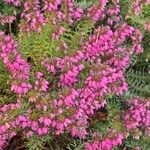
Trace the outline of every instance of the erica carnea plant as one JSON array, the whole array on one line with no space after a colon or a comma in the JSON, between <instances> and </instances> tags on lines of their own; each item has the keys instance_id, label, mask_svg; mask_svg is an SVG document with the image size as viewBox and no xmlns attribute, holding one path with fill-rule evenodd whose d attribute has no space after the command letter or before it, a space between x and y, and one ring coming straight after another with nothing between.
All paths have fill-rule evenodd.
<instances>
[{"instance_id":1,"label":"erica carnea plant","mask_svg":"<svg viewBox=\"0 0 150 150\"><path fill-rule=\"evenodd\" d=\"M111 150L119 146L123 145L123 141L127 139L134 129L146 134L148 136L150 124L149 119L149 102L141 101L136 99L127 107L125 101L120 114L118 117L120 122L119 127L115 125L110 127L109 122L112 123L111 109L109 110L110 101L114 101L112 97L121 97L128 89L128 84L125 77L125 71L131 62L133 56L143 52L143 48L141 44L143 36L140 30L127 22L121 12L119 0L99 0L84 9L76 4L73 0L45 0L41 1L37 0L29 0L25 1L21 0L4 0L4 4L13 5L19 12L20 20L15 16L17 13L11 16L3 17L0 21L1 24L9 24L9 32L0 31L0 53L2 68L2 84L0 102L0 149L4 149L8 140L21 132L26 139L29 140L27 145L29 149L38 149L38 147L29 144L35 137L39 140L49 136L66 134L70 135L74 138L78 138L86 141L83 148L87 150ZM91 121L96 113L105 109L110 113L108 117L107 129L105 134L101 134L97 132L90 133ZM19 20L18 26L19 30L18 34L12 34L10 25L15 19ZM140 12L142 3L149 4L149 1L141 1L132 3L136 14ZM38 144L40 150L43 144ZM144 28L148 29L147 23Z\"/></svg>"}]
</instances>

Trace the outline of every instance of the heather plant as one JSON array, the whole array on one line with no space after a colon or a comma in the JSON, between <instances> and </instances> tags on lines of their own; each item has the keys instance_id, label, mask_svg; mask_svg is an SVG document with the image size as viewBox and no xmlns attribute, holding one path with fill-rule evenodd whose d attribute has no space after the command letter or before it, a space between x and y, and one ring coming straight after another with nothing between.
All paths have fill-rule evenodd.
<instances>
[{"instance_id":1,"label":"heather plant","mask_svg":"<svg viewBox=\"0 0 150 150\"><path fill-rule=\"evenodd\" d=\"M126 21L127 21L134 26L140 29L143 35L142 46L143 44L144 52L137 57L132 58L132 62L129 67L126 71L126 75L127 81L130 86L128 93L128 96L131 97L133 96L148 97L150 96L150 87L149 83L150 78L149 74L150 60L150 51L149 47L150 39L150 33L148 29L148 23L150 19L150 6L147 0L147 3L138 1L135 2L140 2L142 7L141 8L140 13L135 14L132 7L131 2L128 5L127 3L129 2L125 1L122 1L122 3L126 3L125 4L129 9L122 10L122 13L125 14Z\"/></svg>"},{"instance_id":2,"label":"heather plant","mask_svg":"<svg viewBox=\"0 0 150 150\"><path fill-rule=\"evenodd\" d=\"M150 1L133 1L127 17L122 2L118 0L100 0L92 2L76 4L73 0L45 0L41 1L37 0L29 0L25 1L21 0L4 0L2 4L13 7L17 11L12 16L3 17L0 23L5 27L8 23L8 29L0 31L0 57L1 73L0 80L1 84L0 88L1 92L0 105L0 149L6 149L9 140L21 133L25 141L27 149L44 149L45 143L53 143L53 139L59 136L64 136L60 141L66 140L67 146L59 148L94 150L111 150L115 148L121 149L125 147L140 149L145 146L136 144L136 140L143 139L140 141L146 143L146 147L150 143L147 139L149 138L150 121L149 114L149 78L146 65L143 75L138 75L139 71L137 75L142 81L136 80L131 76L137 68L137 56L145 50L142 39L148 36L149 25L146 20L142 25L134 22L133 15L140 15L142 12L142 5L146 10ZM131 91L133 81L138 86L144 86L143 95L146 99L134 97L138 90ZM16 18L17 31L12 32L11 26ZM124 100L131 96L131 100ZM133 142L134 147L128 142ZM72 140L66 139L72 137ZM60 149L56 147L53 149ZM53 150L52 144L50 144Z\"/></svg>"}]
</instances>

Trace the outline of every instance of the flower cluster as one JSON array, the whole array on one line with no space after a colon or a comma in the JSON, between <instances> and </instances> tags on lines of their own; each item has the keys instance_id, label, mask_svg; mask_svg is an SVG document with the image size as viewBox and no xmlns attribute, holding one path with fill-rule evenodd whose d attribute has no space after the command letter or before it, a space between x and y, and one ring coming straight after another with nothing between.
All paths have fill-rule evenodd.
<instances>
[{"instance_id":1,"label":"flower cluster","mask_svg":"<svg viewBox=\"0 0 150 150\"><path fill-rule=\"evenodd\" d=\"M83 12L82 8L76 8L74 4L74 0L67 0L68 10L67 15L68 13L67 17L69 18L67 18L71 24L72 22L73 24L74 20L79 20L81 17L83 13Z\"/></svg>"},{"instance_id":2,"label":"flower cluster","mask_svg":"<svg viewBox=\"0 0 150 150\"><path fill-rule=\"evenodd\" d=\"M9 4L13 4L13 5L18 7L19 5L20 7L21 1L22 0L2 0L6 3Z\"/></svg>"},{"instance_id":3,"label":"flower cluster","mask_svg":"<svg viewBox=\"0 0 150 150\"><path fill-rule=\"evenodd\" d=\"M60 85L63 86L70 86L77 82L79 80L77 79L79 72L80 72L84 69L84 65L82 64L72 63L74 62L70 59L72 58L67 57L63 59L57 59L56 67L63 73L60 76Z\"/></svg>"},{"instance_id":4,"label":"flower cluster","mask_svg":"<svg viewBox=\"0 0 150 150\"><path fill-rule=\"evenodd\" d=\"M120 20L121 19L120 10L119 0L113 0L112 3L113 5L109 8L107 9L108 23L108 24L112 25L118 23Z\"/></svg>"},{"instance_id":5,"label":"flower cluster","mask_svg":"<svg viewBox=\"0 0 150 150\"><path fill-rule=\"evenodd\" d=\"M99 134L95 132L94 134L93 132L93 135L92 140L86 143L85 146L85 150L111 150L118 146L122 144L124 137L122 133L110 133L113 135L108 134L110 135L108 135L104 138L100 137L100 135Z\"/></svg>"},{"instance_id":6,"label":"flower cluster","mask_svg":"<svg viewBox=\"0 0 150 150\"><path fill-rule=\"evenodd\" d=\"M150 0L133 0L133 4L134 14L138 15L142 10L142 8L143 4L148 5L150 4Z\"/></svg>"},{"instance_id":7,"label":"flower cluster","mask_svg":"<svg viewBox=\"0 0 150 150\"><path fill-rule=\"evenodd\" d=\"M107 0L99 0L98 4L95 4L88 8L87 13L87 17L89 17L95 22L96 22L100 19L101 20L105 18L106 14L105 15L106 7L106 6L109 1Z\"/></svg>"},{"instance_id":8,"label":"flower cluster","mask_svg":"<svg viewBox=\"0 0 150 150\"><path fill-rule=\"evenodd\" d=\"M48 88L48 83L49 85L48 81L47 81L43 78L43 74L41 72L37 72L36 75L37 80L35 82L35 88L34 86L35 91L40 90L40 89L44 92L46 92Z\"/></svg>"},{"instance_id":9,"label":"flower cluster","mask_svg":"<svg viewBox=\"0 0 150 150\"><path fill-rule=\"evenodd\" d=\"M43 10L47 10L49 12L57 11L59 6L61 5L62 1L63 0L56 0L52 2L51 0L45 0L44 3L44 5Z\"/></svg>"},{"instance_id":10,"label":"flower cluster","mask_svg":"<svg viewBox=\"0 0 150 150\"><path fill-rule=\"evenodd\" d=\"M124 121L126 128L130 131L138 132L139 133L138 135L137 133L135 138L139 139L140 134L140 131L138 130L144 130L145 134L145 135L150 136L150 101L148 100L141 100L138 98L134 98L136 99L130 100L127 101L129 106L129 108L126 113L124 117Z\"/></svg>"},{"instance_id":11,"label":"flower cluster","mask_svg":"<svg viewBox=\"0 0 150 150\"><path fill-rule=\"evenodd\" d=\"M15 19L16 21L16 17L14 16L1 16L0 19L0 24L4 25L4 24L8 23L12 23Z\"/></svg>"},{"instance_id":12,"label":"flower cluster","mask_svg":"<svg viewBox=\"0 0 150 150\"><path fill-rule=\"evenodd\" d=\"M148 20L144 25L144 29L149 32L150 32L150 22Z\"/></svg>"},{"instance_id":13,"label":"flower cluster","mask_svg":"<svg viewBox=\"0 0 150 150\"><path fill-rule=\"evenodd\" d=\"M112 0L111 5L108 7L107 8L109 1L110 0L99 0L97 4L93 5L87 9L87 17L89 17L95 22L97 22L99 20L103 20L104 18L106 19L107 17L107 21L109 25L113 25L114 23L118 23L120 20L121 19L120 10L119 0Z\"/></svg>"},{"instance_id":14,"label":"flower cluster","mask_svg":"<svg viewBox=\"0 0 150 150\"><path fill-rule=\"evenodd\" d=\"M21 108L21 104L19 103L15 103L17 104L12 104L4 105L4 106L0 108L0 118L1 122L0 129L0 148L1 150L6 143L6 139L10 138L16 135L16 132L14 131L9 130L12 129L11 122L9 119L12 117L9 115L10 110L11 111L18 110ZM7 122L8 121L10 122Z\"/></svg>"},{"instance_id":15,"label":"flower cluster","mask_svg":"<svg viewBox=\"0 0 150 150\"><path fill-rule=\"evenodd\" d=\"M85 83L87 86L88 87L94 91L98 91L99 95L99 96L103 96L107 93L113 93L113 92L118 95L122 94L122 93L128 89L127 86L127 82L126 84L125 80L123 76L123 73L121 71L117 71L114 69L106 65L98 65L95 67L93 67L93 70L91 70L90 76L88 76L85 82Z\"/></svg>"},{"instance_id":16,"label":"flower cluster","mask_svg":"<svg viewBox=\"0 0 150 150\"><path fill-rule=\"evenodd\" d=\"M30 68L26 61L22 58L20 53L17 51L18 47L18 45L11 36L7 35L5 37L4 32L0 32L1 39L0 46L0 55L3 60L3 62L7 67L12 75L13 80L11 88L11 90L18 94L18 95L25 94L27 93L30 88L31 90L31 86L28 81L29 81L29 72Z\"/></svg>"},{"instance_id":17,"label":"flower cluster","mask_svg":"<svg viewBox=\"0 0 150 150\"><path fill-rule=\"evenodd\" d=\"M38 0L31 0L33 1L27 0L24 4L24 9L22 15L23 20L22 21L20 25L20 31L24 32L28 32L33 31L40 32L42 27L45 23L44 15L41 12L39 2Z\"/></svg>"},{"instance_id":18,"label":"flower cluster","mask_svg":"<svg viewBox=\"0 0 150 150\"><path fill-rule=\"evenodd\" d=\"M20 40L17 42L10 36L0 32L0 55L2 60L12 77L12 83L11 90L15 93L14 95L17 99L15 104L5 104L0 107L0 135L0 148L2 149L7 139L11 138L21 130L27 138L33 135L42 136L48 134L62 134L66 132L71 134L74 137L85 138L88 133L89 121L96 111L104 107L107 103L106 97L110 95L122 95L128 88L124 75L124 70L127 66L133 54L137 54L142 52L141 42L142 40L142 35L139 30L125 23L120 22L120 8L118 0L112 0L112 3L110 7L106 4L110 1L106 0L99 0L99 2L87 9L87 13L84 14L82 8L76 7L73 0L53 0L55 1L45 0L42 4L45 6L40 5L40 1L36 0L27 0L23 5L23 11L20 26L20 30L21 34L25 34L26 38L31 38L30 33L39 32L34 35L44 37L53 46L49 48L52 53L46 56L47 53L43 55L41 64L36 62L36 59L29 65L18 50L18 44ZM94 29L90 32L88 37L84 39L76 48L72 48L67 40L77 39L76 34L77 31L75 26L71 27L73 23L78 25L78 21L87 20L94 25L95 22L105 18L107 23ZM105 140L97 136L95 141L89 142L85 145L87 150L99 148L109 150L121 144L124 137L122 133L114 132L111 136L107 136ZM44 30L47 26L51 29L46 34L42 34L44 24ZM74 33L73 37L66 38L67 34L66 28L68 28L69 33ZM37 42L39 48L45 50L42 44ZM126 124L128 124L128 116L126 117ZM128 40L130 41L127 47L126 44ZM83 34L79 33L81 39ZM44 41L46 46L50 46ZM25 108L22 112L22 107ZM112 15L115 19L111 18ZM118 23L118 25L113 24Z\"/></svg>"},{"instance_id":19,"label":"flower cluster","mask_svg":"<svg viewBox=\"0 0 150 150\"><path fill-rule=\"evenodd\" d=\"M99 27L99 28L95 30L94 34L89 37L89 39L85 44L83 48L83 51L85 51L85 56L87 59L88 60L92 60L92 61L96 59L100 56L105 58L106 60L105 61L110 65L112 65L119 69L122 69L127 66L129 60L129 56L133 53L141 53L143 50L140 44L142 39L142 35L139 31L138 29L134 29L133 27L126 24L122 24L121 26L117 27L115 31L113 32L110 28L109 26ZM130 48L126 48L125 49L124 44L127 40L127 38L131 38L132 42L132 44ZM109 59L107 61L106 57L107 58Z\"/></svg>"},{"instance_id":20,"label":"flower cluster","mask_svg":"<svg viewBox=\"0 0 150 150\"><path fill-rule=\"evenodd\" d=\"M54 40L58 40L59 39L61 35L64 35L62 34L66 31L65 30L63 27L59 27L59 29L56 28L57 32L56 30L56 33L52 33L52 39Z\"/></svg>"}]
</instances>

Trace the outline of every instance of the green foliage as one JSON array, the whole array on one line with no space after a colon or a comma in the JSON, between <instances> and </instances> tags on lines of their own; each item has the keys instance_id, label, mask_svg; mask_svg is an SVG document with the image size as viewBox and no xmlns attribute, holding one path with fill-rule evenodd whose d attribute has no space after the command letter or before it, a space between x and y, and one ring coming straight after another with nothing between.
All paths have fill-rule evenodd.
<instances>
[{"instance_id":1,"label":"green foliage","mask_svg":"<svg viewBox=\"0 0 150 150\"><path fill-rule=\"evenodd\" d=\"M19 14L21 10L20 9L15 7L12 5L7 5L2 1L4 0L0 0L0 17L7 16L13 16L15 14ZM0 23L0 30L1 30L5 31L9 33L11 29L11 32L16 33L17 32L17 28L16 24L18 24L18 17L16 22L15 22L11 25L12 24L8 25L9 24L1 25Z\"/></svg>"},{"instance_id":2,"label":"green foliage","mask_svg":"<svg viewBox=\"0 0 150 150\"><path fill-rule=\"evenodd\" d=\"M150 64L149 62L139 61L137 62L135 62L137 63L133 65L129 67L129 68L126 72L126 76L127 82L129 85L129 90L126 95L126 96L128 95L130 97L137 96L146 97L150 97L150 74L148 72L148 68Z\"/></svg>"},{"instance_id":3,"label":"green foliage","mask_svg":"<svg viewBox=\"0 0 150 150\"><path fill-rule=\"evenodd\" d=\"M46 149L44 147L44 143L49 142L51 140L51 136L47 135L49 136L41 137L39 137L35 135L33 136L30 138L29 137L27 143L26 141L26 146L28 150L37 150Z\"/></svg>"},{"instance_id":4,"label":"green foliage","mask_svg":"<svg viewBox=\"0 0 150 150\"><path fill-rule=\"evenodd\" d=\"M89 7L92 3L96 2L96 0L76 0L77 4L77 5L81 6L85 9Z\"/></svg>"},{"instance_id":5,"label":"green foliage","mask_svg":"<svg viewBox=\"0 0 150 150\"><path fill-rule=\"evenodd\" d=\"M83 20L79 22L72 27L70 27L67 25L65 25L65 30L66 30L61 39L64 40L67 44L69 48L68 50L68 54L70 54L74 51L72 50L77 50L79 49L81 45L80 41L82 38L82 41L84 41L92 31L93 27L94 27L90 20Z\"/></svg>"},{"instance_id":6,"label":"green foliage","mask_svg":"<svg viewBox=\"0 0 150 150\"><path fill-rule=\"evenodd\" d=\"M84 150L84 142L81 140L76 139L78 140L73 140L73 142L67 146L67 150Z\"/></svg>"},{"instance_id":7,"label":"green foliage","mask_svg":"<svg viewBox=\"0 0 150 150\"><path fill-rule=\"evenodd\" d=\"M2 104L11 103L9 102L14 102L15 100L14 94L9 90L9 88L11 84L11 77L6 68L2 62L2 60L0 60L0 105Z\"/></svg>"},{"instance_id":8,"label":"green foliage","mask_svg":"<svg viewBox=\"0 0 150 150\"><path fill-rule=\"evenodd\" d=\"M50 39L51 38L50 36L52 31L52 27L49 23L47 26L43 27L43 32L39 33L33 32L28 36L25 34L20 33L19 36L20 47L20 51L26 59L30 58L31 59L34 66L39 67L41 62L41 61L45 55L51 56L56 54L54 50L56 43L52 43Z\"/></svg>"},{"instance_id":9,"label":"green foliage","mask_svg":"<svg viewBox=\"0 0 150 150\"><path fill-rule=\"evenodd\" d=\"M144 51L139 57L139 58L148 62L149 62L149 66L150 64L150 32L145 32L142 44L144 49Z\"/></svg>"},{"instance_id":10,"label":"green foliage","mask_svg":"<svg viewBox=\"0 0 150 150\"><path fill-rule=\"evenodd\" d=\"M20 49L19 50L23 55L26 60L31 59L31 63L33 63L34 68L30 68L34 71L37 70L43 70L40 64L44 57L45 56L55 57L60 57L64 56L64 51L56 53L55 49L60 41L65 41L69 47L68 54L72 53L75 48L76 50L80 48L80 39L85 40L92 31L94 27L89 20L83 20L75 25L74 27L70 27L64 24L65 32L59 41L51 40L50 34L54 31L50 23L43 27L43 32L39 33L31 33L29 38L26 34L19 34ZM150 33L144 31L144 26L145 22L149 19L150 15L150 6L143 6L143 14L135 16L131 15L127 17L128 23L133 25L141 29L144 35L143 45L144 47L144 53L138 57L134 58L130 65L125 71L127 81L129 85L129 91L122 98L131 98L135 96L146 97L150 97L150 75L148 72L148 68L150 65ZM108 115L105 121L103 121L97 118L93 118L93 122L90 127L90 131L98 131L103 134L105 134L108 128L111 127L121 132L123 128L123 124L121 121L120 114L123 107L122 103L123 99L121 98L111 96L113 97L108 98L108 103L107 107L105 111ZM0 62L0 85L4 85L0 87L0 97L3 96L3 99L0 99L0 104L7 103L15 101L15 97L12 97L12 94L9 90L11 78L9 74L1 61ZM44 149L44 143L51 143L52 138L50 135L40 138L36 136L29 138L26 144L28 150L39 150ZM150 146L150 139L143 136L139 143L135 140L131 140L130 137L125 141L125 146L131 150L137 146L141 146L143 150L148 150ZM84 150L84 141L77 139L71 139L71 140L66 149L71 150ZM1 0L0 3L0 15L11 15L15 11L20 11L13 7L9 5L5 6ZM122 13L124 17L130 7L130 0L121 0ZM77 5L81 5L85 9L89 7L96 0L79 0ZM8 30L8 25L4 26L0 26L0 29ZM24 100L24 111L28 108L28 104ZM85 70L84 74L80 74L81 78L85 78L86 72L89 70ZM69 137L65 136L64 140ZM148 59L148 63L144 61ZM56 150L55 149L52 145L52 149ZM82 32L82 35L78 34ZM13 113L15 114L19 112ZM8 81L8 83L5 82Z\"/></svg>"},{"instance_id":11,"label":"green foliage","mask_svg":"<svg viewBox=\"0 0 150 150\"><path fill-rule=\"evenodd\" d=\"M14 13L15 7L11 5L5 5L3 1L4 0L0 0L0 14L3 15L12 15L13 11Z\"/></svg>"},{"instance_id":12,"label":"green foliage","mask_svg":"<svg viewBox=\"0 0 150 150\"><path fill-rule=\"evenodd\" d=\"M38 67L40 67L39 63L40 64L44 57L44 56L55 57L60 57L64 56L64 51L59 50L59 54L56 50L57 46L63 41L67 43L68 47L67 53L69 54L73 52L74 50L78 50L80 47L80 39L84 40L88 37L89 33L91 33L93 26L89 20L84 20L80 22L73 28L69 26L68 26L64 23L63 27L65 27L65 33L61 36L60 40L51 40L52 37L50 36L56 29L53 28L52 24L50 24L50 23L44 26L41 33L37 33L33 32L28 36L25 34L20 33L19 35L20 51L26 59L30 58L32 60L33 66L36 66L36 69L40 70L43 69ZM80 34L82 31L82 35ZM78 45L76 44L79 43Z\"/></svg>"},{"instance_id":13,"label":"green foliage","mask_svg":"<svg viewBox=\"0 0 150 150\"><path fill-rule=\"evenodd\" d=\"M122 101L120 97L113 97L113 98L108 100L108 103L106 107L107 108L108 116L108 120L110 128L112 128L118 131L123 131L124 127L123 129L123 124L121 120L122 111L123 107L123 105Z\"/></svg>"},{"instance_id":14,"label":"green foliage","mask_svg":"<svg viewBox=\"0 0 150 150\"><path fill-rule=\"evenodd\" d=\"M130 137L126 140L125 139L125 143L124 141L126 147L129 149L133 149L137 147L143 148L141 149L144 150L148 150L150 146L150 138L145 136L142 136L140 140L134 140L136 139L132 140L134 139Z\"/></svg>"}]
</instances>

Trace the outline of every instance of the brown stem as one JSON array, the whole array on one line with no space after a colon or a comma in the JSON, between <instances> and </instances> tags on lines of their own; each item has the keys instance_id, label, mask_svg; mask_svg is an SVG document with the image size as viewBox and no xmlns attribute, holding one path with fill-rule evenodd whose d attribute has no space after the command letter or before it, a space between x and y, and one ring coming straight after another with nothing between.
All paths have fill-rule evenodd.
<instances>
[{"instance_id":1,"label":"brown stem","mask_svg":"<svg viewBox=\"0 0 150 150\"><path fill-rule=\"evenodd\" d=\"M12 35L11 28L11 23L9 23L9 31L10 35Z\"/></svg>"}]
</instances>

